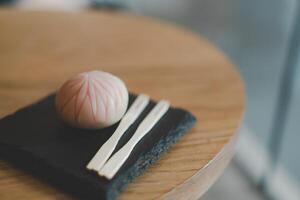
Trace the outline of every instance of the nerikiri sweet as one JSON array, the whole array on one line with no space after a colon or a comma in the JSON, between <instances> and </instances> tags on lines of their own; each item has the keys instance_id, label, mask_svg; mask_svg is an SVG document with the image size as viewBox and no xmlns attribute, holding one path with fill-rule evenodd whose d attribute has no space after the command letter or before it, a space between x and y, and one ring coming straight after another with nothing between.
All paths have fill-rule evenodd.
<instances>
[{"instance_id":1,"label":"nerikiri sweet","mask_svg":"<svg viewBox=\"0 0 300 200\"><path fill-rule=\"evenodd\" d=\"M63 120L73 127L89 129L96 129L110 126L120 120L126 111L128 104L128 91L123 81L112 74L100 71L92 71L88 72L82 73L72 78L64 83L59 90L56 96L56 109Z\"/></svg>"}]
</instances>

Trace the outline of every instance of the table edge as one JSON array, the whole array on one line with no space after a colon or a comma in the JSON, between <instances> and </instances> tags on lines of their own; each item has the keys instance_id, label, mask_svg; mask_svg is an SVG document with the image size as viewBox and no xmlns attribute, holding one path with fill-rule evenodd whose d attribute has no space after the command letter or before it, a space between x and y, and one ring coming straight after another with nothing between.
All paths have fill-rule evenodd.
<instances>
[{"instance_id":1,"label":"table edge","mask_svg":"<svg viewBox=\"0 0 300 200\"><path fill-rule=\"evenodd\" d=\"M159 198L161 200L187 200L187 199L191 200L195 200L200 198L216 181L222 174L224 170L228 165L233 157L235 150L236 145L238 136L238 128L236 132L224 146L218 154L204 166L196 172L196 173L181 184L177 186Z\"/></svg>"}]
</instances>

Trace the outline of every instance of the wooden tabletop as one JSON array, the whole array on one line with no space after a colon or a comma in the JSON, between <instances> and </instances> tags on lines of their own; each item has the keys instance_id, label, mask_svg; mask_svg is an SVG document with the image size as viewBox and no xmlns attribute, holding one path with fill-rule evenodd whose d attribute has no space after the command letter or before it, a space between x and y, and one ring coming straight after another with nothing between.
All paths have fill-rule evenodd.
<instances>
[{"instance_id":1,"label":"wooden tabletop","mask_svg":"<svg viewBox=\"0 0 300 200\"><path fill-rule=\"evenodd\" d=\"M244 108L244 96L243 85L239 75L229 60L206 40L197 35L171 25L142 17L124 13L108 12L63 13L49 12L33 12L2 9L0 13L0 118L21 108L56 90L66 79L80 72L96 69L110 72L122 78L133 93L146 93L157 100L164 98L169 100L173 105L185 108L192 112L197 117L198 121L195 127L141 176L136 179L120 197L120 199L140 200L161 199L197 199L208 189L224 169L232 156L234 147L235 136L241 120ZM0 199L12 200L19 199L44 200L60 200L71 199L71 197L24 173L1 161L0 166Z\"/></svg>"}]
</instances>

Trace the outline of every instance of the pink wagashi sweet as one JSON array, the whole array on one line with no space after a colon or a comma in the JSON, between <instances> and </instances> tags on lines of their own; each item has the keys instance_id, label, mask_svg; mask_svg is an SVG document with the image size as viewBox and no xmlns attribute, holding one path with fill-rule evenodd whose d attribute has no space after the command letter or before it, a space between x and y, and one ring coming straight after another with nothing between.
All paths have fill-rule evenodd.
<instances>
[{"instance_id":1,"label":"pink wagashi sweet","mask_svg":"<svg viewBox=\"0 0 300 200\"><path fill-rule=\"evenodd\" d=\"M66 122L75 127L89 129L95 129L109 126L119 121L125 113L128 105L128 91L123 81L114 75L100 71L91 71L82 73L72 78L64 83L59 90L56 96L56 108L62 119Z\"/></svg>"}]
</instances>

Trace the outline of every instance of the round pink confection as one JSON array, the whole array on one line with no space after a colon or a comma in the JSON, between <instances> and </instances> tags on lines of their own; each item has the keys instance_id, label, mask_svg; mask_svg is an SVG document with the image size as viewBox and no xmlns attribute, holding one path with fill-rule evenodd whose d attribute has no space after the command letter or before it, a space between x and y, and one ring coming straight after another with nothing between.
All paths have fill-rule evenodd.
<instances>
[{"instance_id":1,"label":"round pink confection","mask_svg":"<svg viewBox=\"0 0 300 200\"><path fill-rule=\"evenodd\" d=\"M100 71L93 71L82 73L72 78L64 83L59 90L56 96L56 108L62 119L66 122L75 127L89 129L95 129L109 126L119 121L125 113L128 105L128 91L123 81L114 75Z\"/></svg>"}]
</instances>

